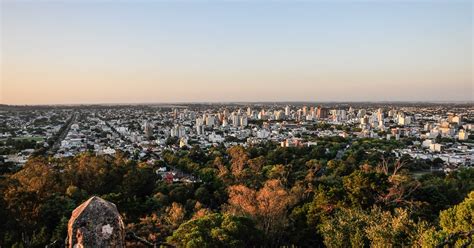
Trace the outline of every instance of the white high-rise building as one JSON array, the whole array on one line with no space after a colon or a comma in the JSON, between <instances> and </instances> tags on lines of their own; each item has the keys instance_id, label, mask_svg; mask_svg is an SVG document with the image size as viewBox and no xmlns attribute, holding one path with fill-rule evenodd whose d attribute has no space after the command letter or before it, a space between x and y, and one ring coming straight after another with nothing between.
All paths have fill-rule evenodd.
<instances>
[{"instance_id":1,"label":"white high-rise building","mask_svg":"<svg viewBox=\"0 0 474 248\"><path fill-rule=\"evenodd\" d=\"M379 108L377 112L377 119L379 122L384 120L384 114L381 108Z\"/></svg>"},{"instance_id":2,"label":"white high-rise building","mask_svg":"<svg viewBox=\"0 0 474 248\"><path fill-rule=\"evenodd\" d=\"M229 116L230 114L228 109L224 109L223 114L224 114L224 118L230 117Z\"/></svg>"},{"instance_id":3,"label":"white high-rise building","mask_svg":"<svg viewBox=\"0 0 474 248\"><path fill-rule=\"evenodd\" d=\"M290 112L291 112L290 106L287 105L285 108L285 115L286 117L290 116Z\"/></svg>"},{"instance_id":4,"label":"white high-rise building","mask_svg":"<svg viewBox=\"0 0 474 248\"><path fill-rule=\"evenodd\" d=\"M394 117L397 113L397 111L392 109L393 110L389 110L388 115L388 117Z\"/></svg>"},{"instance_id":5,"label":"white high-rise building","mask_svg":"<svg viewBox=\"0 0 474 248\"><path fill-rule=\"evenodd\" d=\"M204 130L204 120L201 118L197 118L196 121L196 126L195 124L196 130L197 135L202 135Z\"/></svg>"},{"instance_id":6,"label":"white high-rise building","mask_svg":"<svg viewBox=\"0 0 474 248\"><path fill-rule=\"evenodd\" d=\"M400 115L398 117L398 124L401 125L405 125L405 117Z\"/></svg>"},{"instance_id":7,"label":"white high-rise building","mask_svg":"<svg viewBox=\"0 0 474 248\"><path fill-rule=\"evenodd\" d=\"M342 120L346 120L347 118L347 113L345 109L338 109L336 113L338 121Z\"/></svg>"},{"instance_id":8,"label":"white high-rise building","mask_svg":"<svg viewBox=\"0 0 474 248\"><path fill-rule=\"evenodd\" d=\"M206 126L211 127L213 127L215 124L215 117L213 115L209 115L208 117L207 115L206 122Z\"/></svg>"},{"instance_id":9,"label":"white high-rise building","mask_svg":"<svg viewBox=\"0 0 474 248\"><path fill-rule=\"evenodd\" d=\"M234 113L232 113L231 116L232 123L233 127L238 127L240 124L240 116L238 114Z\"/></svg>"},{"instance_id":10,"label":"white high-rise building","mask_svg":"<svg viewBox=\"0 0 474 248\"><path fill-rule=\"evenodd\" d=\"M242 116L240 120L240 124L242 127L246 127L248 124L248 117L244 115L245 116Z\"/></svg>"},{"instance_id":11,"label":"white high-rise building","mask_svg":"<svg viewBox=\"0 0 474 248\"><path fill-rule=\"evenodd\" d=\"M197 118L196 121L196 126L200 126L204 125L204 120L201 118Z\"/></svg>"},{"instance_id":12,"label":"white high-rise building","mask_svg":"<svg viewBox=\"0 0 474 248\"><path fill-rule=\"evenodd\" d=\"M204 132L204 126L202 125L196 125L196 131L197 135L202 135Z\"/></svg>"},{"instance_id":13,"label":"white high-rise building","mask_svg":"<svg viewBox=\"0 0 474 248\"><path fill-rule=\"evenodd\" d=\"M256 111L252 111L252 114L251 119L254 119L255 120L259 118L259 113Z\"/></svg>"},{"instance_id":14,"label":"white high-rise building","mask_svg":"<svg viewBox=\"0 0 474 248\"><path fill-rule=\"evenodd\" d=\"M153 136L153 127L151 123L147 121L145 121L144 126L144 133L147 138L151 138L149 137Z\"/></svg>"},{"instance_id":15,"label":"white high-rise building","mask_svg":"<svg viewBox=\"0 0 474 248\"><path fill-rule=\"evenodd\" d=\"M275 120L280 120L284 118L285 116L283 112L284 111L278 110L280 111L275 111Z\"/></svg>"},{"instance_id":16,"label":"white high-rise building","mask_svg":"<svg viewBox=\"0 0 474 248\"><path fill-rule=\"evenodd\" d=\"M175 125L175 126L171 128L170 133L171 136L180 138L186 135L186 131L184 127L178 124Z\"/></svg>"},{"instance_id":17,"label":"white high-rise building","mask_svg":"<svg viewBox=\"0 0 474 248\"><path fill-rule=\"evenodd\" d=\"M398 118L398 124L401 125L410 125L412 121L412 117L410 116L406 116L403 114L404 115L399 115Z\"/></svg>"},{"instance_id":18,"label":"white high-rise building","mask_svg":"<svg viewBox=\"0 0 474 248\"><path fill-rule=\"evenodd\" d=\"M178 125L175 125L175 126L171 128L170 132L170 136L174 137L178 137L179 136L178 132L179 133Z\"/></svg>"}]
</instances>

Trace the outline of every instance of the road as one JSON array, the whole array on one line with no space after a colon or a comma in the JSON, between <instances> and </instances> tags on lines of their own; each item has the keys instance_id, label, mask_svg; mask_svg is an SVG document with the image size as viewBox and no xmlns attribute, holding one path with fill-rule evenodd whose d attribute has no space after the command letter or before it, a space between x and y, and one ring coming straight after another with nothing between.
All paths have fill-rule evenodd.
<instances>
[{"instance_id":1,"label":"road","mask_svg":"<svg viewBox=\"0 0 474 248\"><path fill-rule=\"evenodd\" d=\"M60 147L62 140L64 140L64 139L68 133L72 124L76 121L78 117L78 113L73 113L73 115L72 115L61 129L59 134L57 134L57 137L52 146L51 145L49 149L47 152L48 155L54 155L56 152Z\"/></svg>"}]
</instances>

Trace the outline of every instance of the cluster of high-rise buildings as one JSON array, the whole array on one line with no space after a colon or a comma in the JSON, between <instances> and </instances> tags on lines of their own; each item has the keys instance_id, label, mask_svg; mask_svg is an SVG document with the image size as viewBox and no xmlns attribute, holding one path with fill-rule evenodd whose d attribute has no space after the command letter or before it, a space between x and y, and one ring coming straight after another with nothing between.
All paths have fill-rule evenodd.
<instances>
[{"instance_id":1,"label":"cluster of high-rise buildings","mask_svg":"<svg viewBox=\"0 0 474 248\"><path fill-rule=\"evenodd\" d=\"M409 140L410 146L396 152L418 158L428 159L441 158L447 163L470 164L474 161L474 143L473 138L474 108L467 106L458 107L431 105L433 106L383 106L372 104L351 106L347 105L275 104L213 104L192 104L176 106L124 106L111 108L105 107L85 109L54 110L63 122L73 114L80 112L79 116L64 132L55 156L71 156L88 150L101 154L113 154L118 150L125 152L141 160L158 160L161 152L167 149L180 149L197 145L204 149L218 145L229 147L235 145L248 146L263 142L275 142L283 147L316 145L319 137L338 136L348 139L370 138L375 139L398 140L402 139ZM13 133L19 136L33 136L33 133L26 134L20 123ZM22 118L8 118L21 123ZM49 119L56 115L49 113ZM0 154L7 157L11 154ZM56 125L55 130L61 129Z\"/></svg>"}]
</instances>

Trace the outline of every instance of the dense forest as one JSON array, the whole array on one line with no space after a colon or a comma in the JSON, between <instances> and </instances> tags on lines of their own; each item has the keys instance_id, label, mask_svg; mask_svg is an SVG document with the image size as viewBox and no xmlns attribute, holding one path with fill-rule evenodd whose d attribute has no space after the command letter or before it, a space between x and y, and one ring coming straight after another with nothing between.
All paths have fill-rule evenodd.
<instances>
[{"instance_id":1,"label":"dense forest","mask_svg":"<svg viewBox=\"0 0 474 248\"><path fill-rule=\"evenodd\" d=\"M160 154L160 160L153 164L128 159L128 154L118 153L114 156L97 156L91 153L84 153L74 157L58 159L42 157L31 158L22 168L2 169L0 180L0 247L43 247L56 241L62 242L66 237L67 222L73 209L91 196L96 195L116 204L124 219L127 230L151 242L181 247L278 247L283 246L306 247L400 247L405 246L424 247L473 246L474 224L474 168L465 168L449 173L428 171L439 166L440 161L424 161L395 156L391 151L403 145L398 142L367 139L351 141L339 137L319 139L317 146L307 147L282 148L269 143L246 147L214 147L204 150L197 147L181 150L168 150ZM161 166L168 166L196 176L200 180L195 183L168 183L154 171ZM140 247L140 243L129 241L129 247Z\"/></svg>"}]
</instances>

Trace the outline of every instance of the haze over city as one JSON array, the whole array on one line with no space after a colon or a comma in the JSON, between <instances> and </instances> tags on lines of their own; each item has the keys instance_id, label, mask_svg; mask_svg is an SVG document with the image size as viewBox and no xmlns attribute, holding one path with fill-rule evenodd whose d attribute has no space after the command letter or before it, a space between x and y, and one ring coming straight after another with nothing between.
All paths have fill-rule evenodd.
<instances>
[{"instance_id":1,"label":"haze over city","mask_svg":"<svg viewBox=\"0 0 474 248\"><path fill-rule=\"evenodd\" d=\"M474 158L473 1L469 0L99 0L0 0L0 247L63 248L105 247L124 248L168 247L172 248L233 247L414 247L474 247Z\"/></svg>"},{"instance_id":2,"label":"haze over city","mask_svg":"<svg viewBox=\"0 0 474 248\"><path fill-rule=\"evenodd\" d=\"M256 1L119 1L1 1L1 67L0 104L138 103L171 102L254 101L473 101L472 1Z\"/></svg>"}]
</instances>

